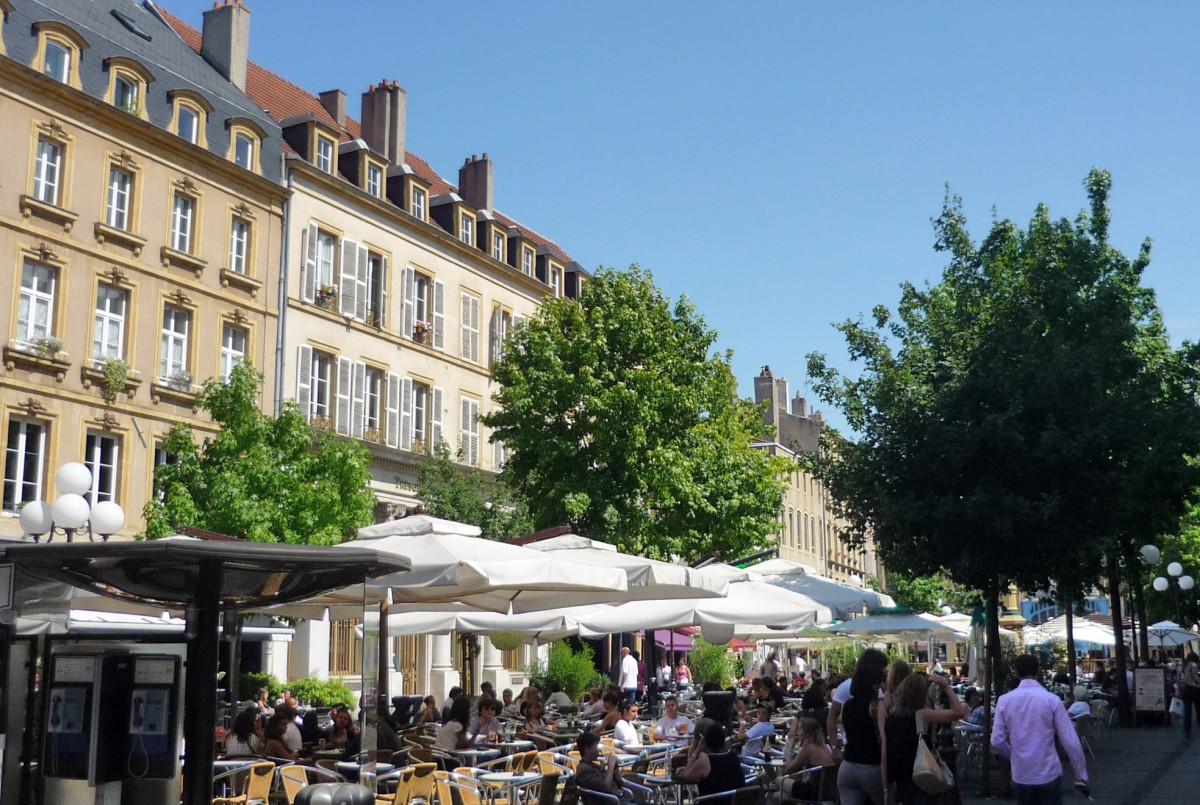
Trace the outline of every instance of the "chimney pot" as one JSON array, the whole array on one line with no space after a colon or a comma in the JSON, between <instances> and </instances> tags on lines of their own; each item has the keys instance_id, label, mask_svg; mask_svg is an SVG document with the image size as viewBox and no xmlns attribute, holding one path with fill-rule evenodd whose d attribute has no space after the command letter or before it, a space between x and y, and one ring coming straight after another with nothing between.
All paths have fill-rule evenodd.
<instances>
[{"instance_id":1,"label":"chimney pot","mask_svg":"<svg viewBox=\"0 0 1200 805\"><path fill-rule=\"evenodd\" d=\"M493 211L493 192L494 188L493 173L493 164L485 152L483 159L473 155L464 164L459 173L459 194L467 204L478 210Z\"/></svg>"},{"instance_id":2,"label":"chimney pot","mask_svg":"<svg viewBox=\"0 0 1200 805\"><path fill-rule=\"evenodd\" d=\"M340 89L336 89L323 92L319 94L319 99L324 108L337 123L339 127L344 127L346 118L346 93Z\"/></svg>"},{"instance_id":3,"label":"chimney pot","mask_svg":"<svg viewBox=\"0 0 1200 805\"><path fill-rule=\"evenodd\" d=\"M378 85L374 85L361 96L362 137L373 150L387 158L392 165L402 165L405 160L406 92L396 82L383 78Z\"/></svg>"},{"instance_id":4,"label":"chimney pot","mask_svg":"<svg viewBox=\"0 0 1200 805\"><path fill-rule=\"evenodd\" d=\"M213 67L240 90L245 91L247 70L250 21L250 10L246 5L226 0L223 6L218 0L211 9L204 14L201 54Z\"/></svg>"}]
</instances>

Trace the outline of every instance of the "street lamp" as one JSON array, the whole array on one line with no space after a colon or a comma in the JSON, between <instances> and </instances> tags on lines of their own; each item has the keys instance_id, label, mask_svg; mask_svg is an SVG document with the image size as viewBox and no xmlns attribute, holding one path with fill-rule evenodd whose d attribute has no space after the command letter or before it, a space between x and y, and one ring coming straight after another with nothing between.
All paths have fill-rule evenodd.
<instances>
[{"instance_id":1,"label":"street lamp","mask_svg":"<svg viewBox=\"0 0 1200 805\"><path fill-rule=\"evenodd\" d=\"M76 532L85 531L90 542L98 535L104 542L123 527L125 520L124 510L116 502L102 501L91 507L84 496L92 489L92 472L84 465L74 461L63 465L55 475L55 485L60 496L51 504L41 500L29 502L21 508L19 518L22 529L37 542L41 536L48 535L47 542L52 542L56 534L64 535L68 542L72 542Z\"/></svg>"},{"instance_id":2,"label":"street lamp","mask_svg":"<svg viewBox=\"0 0 1200 805\"><path fill-rule=\"evenodd\" d=\"M1167 567L1167 574L1177 581L1173 586L1168 578L1161 576L1156 577L1151 584L1157 592L1166 592L1169 587L1171 589L1175 610L1175 621L1178 622L1180 616L1179 603L1179 590L1186 592L1192 590L1195 584L1193 577L1183 574L1183 565L1178 562L1170 562Z\"/></svg>"}]
</instances>

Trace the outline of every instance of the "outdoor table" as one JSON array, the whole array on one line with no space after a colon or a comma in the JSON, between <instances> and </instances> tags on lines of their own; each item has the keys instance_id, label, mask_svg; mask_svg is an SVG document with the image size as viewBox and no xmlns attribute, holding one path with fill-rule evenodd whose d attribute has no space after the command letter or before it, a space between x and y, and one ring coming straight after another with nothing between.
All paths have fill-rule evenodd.
<instances>
[{"instance_id":1,"label":"outdoor table","mask_svg":"<svg viewBox=\"0 0 1200 805\"><path fill-rule=\"evenodd\" d=\"M630 754L622 752L617 752L613 754L618 758L618 763L622 766L629 766L635 763L639 759L640 755L636 754Z\"/></svg>"},{"instance_id":2,"label":"outdoor table","mask_svg":"<svg viewBox=\"0 0 1200 805\"><path fill-rule=\"evenodd\" d=\"M459 749L453 750L453 754L463 759L468 765L472 765L478 762L499 757L500 753L500 749L477 748L475 749Z\"/></svg>"},{"instance_id":3,"label":"outdoor table","mask_svg":"<svg viewBox=\"0 0 1200 805\"><path fill-rule=\"evenodd\" d=\"M394 770L395 766L389 763L373 762L362 764L352 761L339 761L336 765L337 771L349 780L358 782L374 790L374 779L376 775L385 774Z\"/></svg>"},{"instance_id":4,"label":"outdoor table","mask_svg":"<svg viewBox=\"0 0 1200 805\"><path fill-rule=\"evenodd\" d=\"M542 779L542 775L534 771L522 772L505 772L491 772L479 774L477 779L488 787L484 790L491 800L504 799L511 805L518 805L520 789Z\"/></svg>"},{"instance_id":5,"label":"outdoor table","mask_svg":"<svg viewBox=\"0 0 1200 805\"><path fill-rule=\"evenodd\" d=\"M497 742L497 746L509 752L525 751L530 750L535 748L535 742L525 739L513 739Z\"/></svg>"},{"instance_id":6,"label":"outdoor table","mask_svg":"<svg viewBox=\"0 0 1200 805\"><path fill-rule=\"evenodd\" d=\"M313 760L340 760L345 753L344 750L338 749L326 749L322 750L316 750L312 752Z\"/></svg>"}]
</instances>

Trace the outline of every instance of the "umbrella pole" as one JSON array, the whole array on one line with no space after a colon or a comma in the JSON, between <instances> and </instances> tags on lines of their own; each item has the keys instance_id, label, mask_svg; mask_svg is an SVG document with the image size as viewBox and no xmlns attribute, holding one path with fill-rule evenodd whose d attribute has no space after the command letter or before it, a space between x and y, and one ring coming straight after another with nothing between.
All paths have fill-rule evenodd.
<instances>
[{"instance_id":1,"label":"umbrella pole","mask_svg":"<svg viewBox=\"0 0 1200 805\"><path fill-rule=\"evenodd\" d=\"M187 631L196 635L187 642L187 667L185 687L187 705L184 709L184 740L186 748L184 770L183 805L211 805L215 743L216 704L217 684L221 582L222 576L219 566L208 568L200 576L208 581L197 589L196 608L188 614Z\"/></svg>"}]
</instances>

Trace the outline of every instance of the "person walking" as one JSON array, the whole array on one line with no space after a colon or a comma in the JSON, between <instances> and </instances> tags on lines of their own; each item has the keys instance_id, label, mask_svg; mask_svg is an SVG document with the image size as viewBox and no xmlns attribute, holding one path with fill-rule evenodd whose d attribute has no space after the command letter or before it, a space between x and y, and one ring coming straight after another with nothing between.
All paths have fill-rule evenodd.
<instances>
[{"instance_id":1,"label":"person walking","mask_svg":"<svg viewBox=\"0 0 1200 805\"><path fill-rule=\"evenodd\" d=\"M845 746L842 762L838 772L838 788L842 805L864 805L868 802L878 805L884 805L885 800L881 764L881 747L877 724L877 709L886 666L886 656L882 666L874 656L868 656L868 652L883 653L869 648L860 658L849 686L849 698L839 708L845 736ZM836 732L837 717L831 710L829 719ZM836 746L836 738L830 737L831 742Z\"/></svg>"},{"instance_id":2,"label":"person walking","mask_svg":"<svg viewBox=\"0 0 1200 805\"><path fill-rule=\"evenodd\" d=\"M1178 677L1177 688L1184 705L1183 725L1185 737L1190 739L1191 735L1193 718L1200 724L1200 656L1195 652L1190 652L1186 657Z\"/></svg>"},{"instance_id":3,"label":"person walking","mask_svg":"<svg viewBox=\"0 0 1200 805\"><path fill-rule=\"evenodd\" d=\"M937 725L948 725L968 715L968 708L953 691L946 676L915 673L908 676L893 690L889 691L889 707L885 720L882 754L883 758L884 784L890 794L894 791L892 802L902 805L920 805L928 799L913 783L912 774L920 742L928 732L928 728ZM950 697L951 706L947 710L930 707L928 702L931 681Z\"/></svg>"},{"instance_id":4,"label":"person walking","mask_svg":"<svg viewBox=\"0 0 1200 805\"><path fill-rule=\"evenodd\" d=\"M638 662L632 655L628 647L622 647L620 651L620 674L619 685L623 691L625 698L630 701L636 700L638 689Z\"/></svg>"},{"instance_id":5,"label":"person walking","mask_svg":"<svg viewBox=\"0 0 1200 805\"><path fill-rule=\"evenodd\" d=\"M1075 786L1084 793L1088 792L1086 762L1078 736L1061 700L1042 686L1037 680L1039 669L1038 659L1026 653L1016 658L1014 668L1020 680L1018 687L1000 697L997 703L990 746L999 754L1010 759L1016 805L1059 805L1062 801L1061 777L1063 768L1055 746L1056 738L1066 752L1076 776Z\"/></svg>"}]
</instances>

